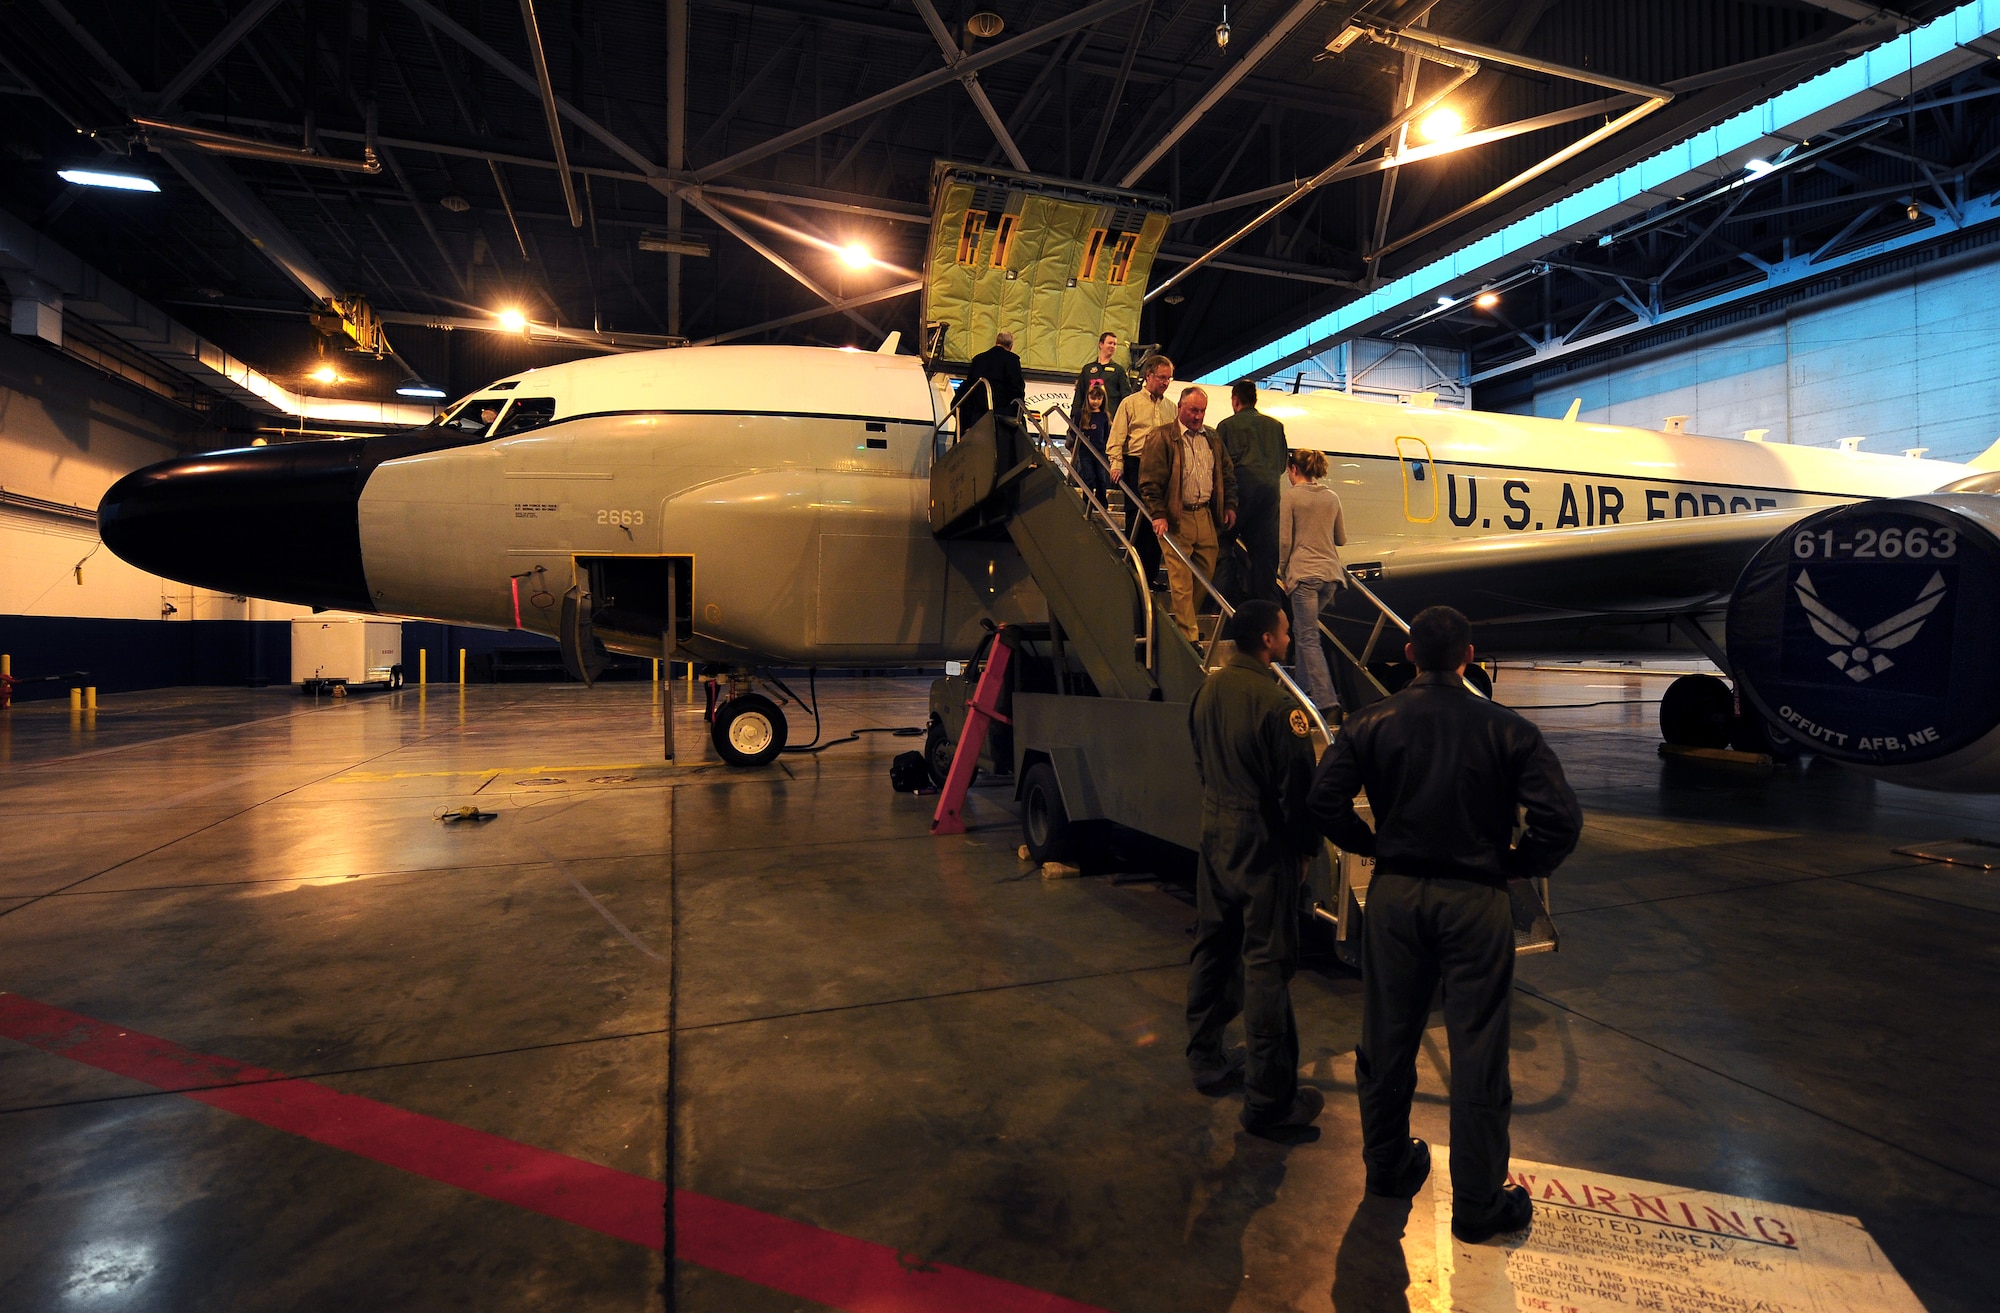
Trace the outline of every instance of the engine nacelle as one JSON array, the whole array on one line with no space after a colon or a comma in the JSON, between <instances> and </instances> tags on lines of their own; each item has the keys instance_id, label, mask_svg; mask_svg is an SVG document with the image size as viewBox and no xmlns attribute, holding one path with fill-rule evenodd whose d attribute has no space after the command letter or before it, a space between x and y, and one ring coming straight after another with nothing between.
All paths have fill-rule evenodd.
<instances>
[{"instance_id":1,"label":"engine nacelle","mask_svg":"<svg viewBox=\"0 0 2000 1313\"><path fill-rule=\"evenodd\" d=\"M1902 785L1965 792L2000 792L2000 496L1973 491L1841 505L1811 516L1759 549L1738 580L1728 613L1727 647L1739 690L1777 729L1821 755Z\"/></svg>"}]
</instances>

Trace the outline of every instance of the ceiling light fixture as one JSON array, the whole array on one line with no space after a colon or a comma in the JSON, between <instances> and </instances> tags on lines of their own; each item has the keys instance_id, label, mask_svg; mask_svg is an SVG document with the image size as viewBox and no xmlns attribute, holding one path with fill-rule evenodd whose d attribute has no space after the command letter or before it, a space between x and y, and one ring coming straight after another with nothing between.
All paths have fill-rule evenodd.
<instances>
[{"instance_id":1,"label":"ceiling light fixture","mask_svg":"<svg viewBox=\"0 0 2000 1313\"><path fill-rule=\"evenodd\" d=\"M1441 307L1447 307L1455 304L1455 299L1447 295L1441 295L1436 298L1436 304Z\"/></svg>"},{"instance_id":2,"label":"ceiling light fixture","mask_svg":"<svg viewBox=\"0 0 2000 1313\"><path fill-rule=\"evenodd\" d=\"M419 382L400 386L396 389L398 396L435 400L444 399L447 394L442 390Z\"/></svg>"},{"instance_id":3,"label":"ceiling light fixture","mask_svg":"<svg viewBox=\"0 0 2000 1313\"><path fill-rule=\"evenodd\" d=\"M1754 158L1745 162L1743 169L1753 177L1761 177L1773 171L1776 167L1772 162L1761 158Z\"/></svg>"},{"instance_id":4,"label":"ceiling light fixture","mask_svg":"<svg viewBox=\"0 0 2000 1313\"><path fill-rule=\"evenodd\" d=\"M512 307L499 311L498 320L503 330L512 333L521 333L525 331L527 326L526 316L518 309Z\"/></svg>"},{"instance_id":5,"label":"ceiling light fixture","mask_svg":"<svg viewBox=\"0 0 2000 1313\"><path fill-rule=\"evenodd\" d=\"M74 185L139 192L158 193L161 189L152 179L137 172L108 167L73 167L58 169L58 176Z\"/></svg>"},{"instance_id":6,"label":"ceiling light fixture","mask_svg":"<svg viewBox=\"0 0 2000 1313\"><path fill-rule=\"evenodd\" d=\"M1226 51L1231 35L1231 30L1228 20L1226 3L1222 8L1222 18L1215 31L1215 38L1218 50Z\"/></svg>"},{"instance_id":7,"label":"ceiling light fixture","mask_svg":"<svg viewBox=\"0 0 2000 1313\"><path fill-rule=\"evenodd\" d=\"M1004 29L1004 19L998 14L991 11L982 10L971 15L967 20L967 29L973 37L984 39L989 39L1000 34Z\"/></svg>"},{"instance_id":8,"label":"ceiling light fixture","mask_svg":"<svg viewBox=\"0 0 2000 1313\"><path fill-rule=\"evenodd\" d=\"M1427 142L1440 142L1454 139L1462 135L1465 129L1464 120L1458 112L1449 108L1440 108L1425 117L1419 125L1419 133Z\"/></svg>"},{"instance_id":9,"label":"ceiling light fixture","mask_svg":"<svg viewBox=\"0 0 2000 1313\"><path fill-rule=\"evenodd\" d=\"M1498 292L1488 291L1478 295L1473 304L1478 308L1484 310L1491 310L1499 304L1500 298Z\"/></svg>"},{"instance_id":10,"label":"ceiling light fixture","mask_svg":"<svg viewBox=\"0 0 2000 1313\"><path fill-rule=\"evenodd\" d=\"M331 384L338 381L338 376L336 371L331 365L323 364L313 370L310 375L313 380L323 384Z\"/></svg>"},{"instance_id":11,"label":"ceiling light fixture","mask_svg":"<svg viewBox=\"0 0 2000 1313\"><path fill-rule=\"evenodd\" d=\"M854 243L842 247L839 252L842 262L850 268L859 270L872 267L876 261L867 247L858 243Z\"/></svg>"},{"instance_id":12,"label":"ceiling light fixture","mask_svg":"<svg viewBox=\"0 0 2000 1313\"><path fill-rule=\"evenodd\" d=\"M698 257L708 257L711 253L710 244L706 239L679 231L663 230L649 230L641 233L636 244L643 251Z\"/></svg>"},{"instance_id":13,"label":"ceiling light fixture","mask_svg":"<svg viewBox=\"0 0 2000 1313\"><path fill-rule=\"evenodd\" d=\"M1327 44L1321 56L1316 56L1316 60L1326 55L1339 55L1367 34L1364 29L1350 24L1346 27Z\"/></svg>"}]
</instances>

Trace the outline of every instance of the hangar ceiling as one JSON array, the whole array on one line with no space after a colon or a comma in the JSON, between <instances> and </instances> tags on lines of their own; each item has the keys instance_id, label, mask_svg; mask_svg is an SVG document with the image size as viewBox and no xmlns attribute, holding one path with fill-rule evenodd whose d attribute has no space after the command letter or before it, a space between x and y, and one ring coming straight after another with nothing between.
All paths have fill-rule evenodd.
<instances>
[{"instance_id":1,"label":"hangar ceiling","mask_svg":"<svg viewBox=\"0 0 2000 1313\"><path fill-rule=\"evenodd\" d=\"M1198 371L1336 305L1499 219L1664 145L1950 6L1793 0L1241 0L1227 9L1197 0L670 0L582 4L550 0L0 0L0 205L275 378L302 370L315 341L305 316L318 297L363 295L383 316L401 360L352 373L354 388L384 390L413 373L455 393L533 361L675 338L873 346L892 328L914 340L918 311L905 272L920 265L930 164L941 157L1137 187L1166 195L1176 211L1142 333ZM1478 66L1446 102L1496 139L1387 173L1372 169L1287 197L1330 165L1380 158L1398 109L1427 103L1471 63ZM163 189L156 197L65 185L57 165L126 151ZM553 343L424 326L490 327L506 305L568 336ZM1520 178L1664 88L1672 99L1535 177ZM1673 272L1698 278L1734 230L1723 228ZM851 269L838 253L859 243L877 263ZM1160 284L1203 254L1213 257L1169 288ZM1241 232L1279 198L1284 212ZM1888 133L1861 150L1910 144Z\"/></svg>"},{"instance_id":2,"label":"hangar ceiling","mask_svg":"<svg viewBox=\"0 0 2000 1313\"><path fill-rule=\"evenodd\" d=\"M1968 255L2000 242L2000 119L1992 111L2000 92L2000 69L1991 60L1805 140L1756 164L1494 276L1490 284L1507 289L1489 306L1468 295L1413 316L1384 335L1466 352L1468 379L1490 398L1512 398L1539 379L1680 341L1923 265Z\"/></svg>"}]
</instances>

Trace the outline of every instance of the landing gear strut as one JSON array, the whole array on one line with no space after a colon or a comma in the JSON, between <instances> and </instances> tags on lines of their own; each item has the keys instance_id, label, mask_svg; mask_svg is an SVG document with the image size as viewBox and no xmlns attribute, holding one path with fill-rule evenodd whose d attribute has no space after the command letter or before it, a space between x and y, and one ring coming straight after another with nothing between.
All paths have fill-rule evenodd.
<instances>
[{"instance_id":1,"label":"landing gear strut","mask_svg":"<svg viewBox=\"0 0 2000 1313\"><path fill-rule=\"evenodd\" d=\"M753 691L749 676L731 673L707 681L711 741L723 762L736 767L756 767L770 764L782 753L788 740L788 724L782 709L771 699Z\"/></svg>"}]
</instances>

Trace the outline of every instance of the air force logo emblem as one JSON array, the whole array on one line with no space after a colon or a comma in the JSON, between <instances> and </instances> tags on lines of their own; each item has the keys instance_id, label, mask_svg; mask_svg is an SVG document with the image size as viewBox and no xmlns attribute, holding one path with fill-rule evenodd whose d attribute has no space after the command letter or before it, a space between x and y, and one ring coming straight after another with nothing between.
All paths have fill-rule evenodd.
<instances>
[{"instance_id":1,"label":"air force logo emblem","mask_svg":"<svg viewBox=\"0 0 2000 1313\"><path fill-rule=\"evenodd\" d=\"M1895 662L1885 653L1910 643L1943 600L1947 589L1941 572L1934 573L1920 591L1914 604L1864 631L1831 610L1818 596L1807 571L1800 571L1793 586L1814 633L1835 649L1826 659L1858 684L1889 669Z\"/></svg>"}]
</instances>

